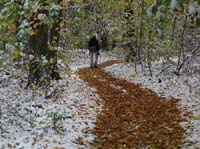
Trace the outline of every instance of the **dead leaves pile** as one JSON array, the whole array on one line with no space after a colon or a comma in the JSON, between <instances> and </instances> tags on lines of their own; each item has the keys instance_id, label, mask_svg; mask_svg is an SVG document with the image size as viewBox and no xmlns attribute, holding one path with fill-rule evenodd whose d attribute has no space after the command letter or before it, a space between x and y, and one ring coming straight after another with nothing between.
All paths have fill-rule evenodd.
<instances>
[{"instance_id":1,"label":"dead leaves pile","mask_svg":"<svg viewBox=\"0 0 200 149\"><path fill-rule=\"evenodd\" d=\"M110 74L105 72L102 68L111 65L115 63L120 63L120 61L109 61L100 65L98 69L94 69L86 68L80 69L77 73L81 79L88 83L88 85L97 89L97 92L103 100L103 108L102 112L98 115L95 128L94 127L93 133L96 137L94 142L91 144L93 148L106 148L104 149L117 148L178 148L182 143L185 130L180 126L179 122L185 121L181 116L181 112L178 106L178 99L164 99L160 97L155 93L150 90L140 88L139 85L136 85L125 80L119 79L114 77Z\"/></svg>"}]
</instances>

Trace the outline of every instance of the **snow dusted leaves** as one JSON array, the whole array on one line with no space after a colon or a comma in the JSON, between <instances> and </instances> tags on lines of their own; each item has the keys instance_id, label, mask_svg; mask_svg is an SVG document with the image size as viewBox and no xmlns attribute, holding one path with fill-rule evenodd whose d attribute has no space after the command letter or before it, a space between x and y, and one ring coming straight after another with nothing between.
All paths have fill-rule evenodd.
<instances>
[{"instance_id":1,"label":"snow dusted leaves","mask_svg":"<svg viewBox=\"0 0 200 149\"><path fill-rule=\"evenodd\" d=\"M51 148L55 147L74 148L79 148L88 145L88 142L92 141L94 137L90 132L94 124L96 118L96 114L101 110L101 106L98 102L98 96L94 92L95 90L86 86L85 83L73 75L73 77L69 78L68 81L63 81L58 83L54 82L50 88L51 94L51 98L45 99L45 95L42 89L35 91L29 89L27 90L23 90L18 86L19 80L12 78L11 77L9 81L5 79L5 82L1 83L4 87L0 86L0 105L1 109L0 126L1 137L0 138L0 148L6 148L9 146L13 148ZM84 141L80 144L76 141L80 140Z\"/></svg>"},{"instance_id":2,"label":"snow dusted leaves","mask_svg":"<svg viewBox=\"0 0 200 149\"><path fill-rule=\"evenodd\" d=\"M200 6L199 6L197 1L191 1L188 5L188 13L193 16L197 16L195 17L196 25L199 26L200 26ZM198 16L195 15L198 14Z\"/></svg>"},{"instance_id":3,"label":"snow dusted leaves","mask_svg":"<svg viewBox=\"0 0 200 149\"><path fill-rule=\"evenodd\" d=\"M34 55L30 54L29 56L29 60L33 60L34 59Z\"/></svg>"},{"instance_id":4,"label":"snow dusted leaves","mask_svg":"<svg viewBox=\"0 0 200 149\"><path fill-rule=\"evenodd\" d=\"M172 11L176 10L180 8L180 1L178 0L171 0L171 2L170 7Z\"/></svg>"},{"instance_id":5,"label":"snow dusted leaves","mask_svg":"<svg viewBox=\"0 0 200 149\"><path fill-rule=\"evenodd\" d=\"M196 13L200 14L200 6L199 6L197 1L193 1L189 3L188 8L188 13L191 15L195 15Z\"/></svg>"},{"instance_id":6,"label":"snow dusted leaves","mask_svg":"<svg viewBox=\"0 0 200 149\"><path fill-rule=\"evenodd\" d=\"M158 1L158 3L156 2L152 4L147 10L147 18L149 19L153 17L153 15L155 15L157 20L161 21L161 19L164 19L165 15L162 11L161 12L159 8L161 5ZM180 5L179 0L171 0L170 8L172 12L175 10L180 8Z\"/></svg>"},{"instance_id":7,"label":"snow dusted leaves","mask_svg":"<svg viewBox=\"0 0 200 149\"><path fill-rule=\"evenodd\" d=\"M157 30L158 37L162 37L163 35L163 30L158 27Z\"/></svg>"},{"instance_id":8,"label":"snow dusted leaves","mask_svg":"<svg viewBox=\"0 0 200 149\"><path fill-rule=\"evenodd\" d=\"M165 18L165 14L163 12L159 11L157 11L156 15L156 19L160 21Z\"/></svg>"},{"instance_id":9,"label":"snow dusted leaves","mask_svg":"<svg viewBox=\"0 0 200 149\"><path fill-rule=\"evenodd\" d=\"M153 15L153 9L155 6L156 5L151 5L147 10L147 18L150 19Z\"/></svg>"}]
</instances>

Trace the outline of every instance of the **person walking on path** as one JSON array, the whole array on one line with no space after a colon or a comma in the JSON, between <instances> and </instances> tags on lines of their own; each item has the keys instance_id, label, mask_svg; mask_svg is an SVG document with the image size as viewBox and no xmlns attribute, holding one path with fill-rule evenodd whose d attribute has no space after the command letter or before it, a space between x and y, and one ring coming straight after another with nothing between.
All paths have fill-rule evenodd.
<instances>
[{"instance_id":1,"label":"person walking on path","mask_svg":"<svg viewBox=\"0 0 200 149\"><path fill-rule=\"evenodd\" d=\"M89 52L90 58L90 68L97 68L98 67L98 63L99 49L99 43L97 39L97 35L95 35L91 38L90 39L88 45ZM95 57L95 61L94 59Z\"/></svg>"}]
</instances>

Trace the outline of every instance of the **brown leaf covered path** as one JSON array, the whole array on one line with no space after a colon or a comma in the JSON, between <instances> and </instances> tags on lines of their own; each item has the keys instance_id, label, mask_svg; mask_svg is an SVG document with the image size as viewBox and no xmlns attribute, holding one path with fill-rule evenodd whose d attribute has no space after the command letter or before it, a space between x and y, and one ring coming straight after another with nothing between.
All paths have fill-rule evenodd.
<instances>
[{"instance_id":1,"label":"brown leaf covered path","mask_svg":"<svg viewBox=\"0 0 200 149\"><path fill-rule=\"evenodd\" d=\"M127 148L178 148L182 144L184 132L183 128L181 127L179 123L185 120L181 116L181 112L178 106L178 100L174 99L165 99L160 97L154 92L148 89L143 89L138 85L134 84L122 79L116 78L111 75L103 70L104 67L111 65L115 63L120 63L120 61L116 61L112 60L104 63L100 65L98 69L94 69L86 68L80 69L77 73L81 79L85 81L90 87L95 87L103 102L103 107L102 112L98 115L95 128L94 128L93 132L96 136L95 142L91 144L93 149L94 148L116 149Z\"/></svg>"}]
</instances>

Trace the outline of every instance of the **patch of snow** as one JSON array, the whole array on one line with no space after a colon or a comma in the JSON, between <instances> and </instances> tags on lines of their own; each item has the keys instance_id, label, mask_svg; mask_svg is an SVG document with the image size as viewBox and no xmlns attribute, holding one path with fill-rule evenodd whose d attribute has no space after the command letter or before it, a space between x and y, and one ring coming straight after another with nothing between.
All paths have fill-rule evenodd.
<instances>
[{"instance_id":1,"label":"patch of snow","mask_svg":"<svg viewBox=\"0 0 200 149\"><path fill-rule=\"evenodd\" d=\"M94 137L91 132L97 115L101 110L100 97L95 93L95 89L89 87L75 75L73 75L68 79L53 83L48 91L50 91L49 98L45 98L46 91L43 89L34 90L30 89L24 90L19 85L19 79L2 75L2 80L0 86L0 134L1 132L0 141L0 149L13 148L37 148L44 149L56 147L61 147L73 149L74 148L87 148Z\"/></svg>"},{"instance_id":2,"label":"patch of snow","mask_svg":"<svg viewBox=\"0 0 200 149\"><path fill-rule=\"evenodd\" d=\"M70 64L70 67L73 72L78 70L79 69L85 67L89 67L90 63L89 52L87 49L78 49L78 50L74 52L74 51L72 52L76 55L72 60L72 64ZM109 51L101 51L100 49L100 54L98 60L98 62L99 64L109 60L116 60L120 57L119 54L119 53L114 54Z\"/></svg>"}]
</instances>

